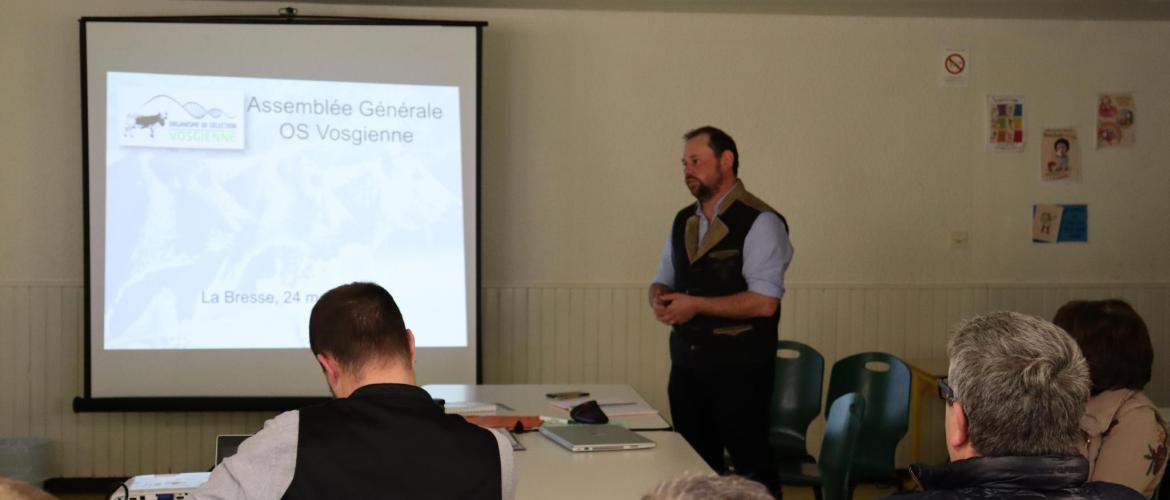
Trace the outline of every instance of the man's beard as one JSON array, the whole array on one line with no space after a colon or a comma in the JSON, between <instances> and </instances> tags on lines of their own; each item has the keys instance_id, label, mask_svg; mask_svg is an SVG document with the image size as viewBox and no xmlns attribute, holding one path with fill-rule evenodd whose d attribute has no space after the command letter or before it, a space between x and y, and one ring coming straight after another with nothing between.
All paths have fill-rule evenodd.
<instances>
[{"instance_id":1,"label":"man's beard","mask_svg":"<svg viewBox=\"0 0 1170 500\"><path fill-rule=\"evenodd\" d=\"M713 195L713 189L701 182L698 178L693 177L689 177L685 179L687 187L695 198L701 202L709 200Z\"/></svg>"}]
</instances>

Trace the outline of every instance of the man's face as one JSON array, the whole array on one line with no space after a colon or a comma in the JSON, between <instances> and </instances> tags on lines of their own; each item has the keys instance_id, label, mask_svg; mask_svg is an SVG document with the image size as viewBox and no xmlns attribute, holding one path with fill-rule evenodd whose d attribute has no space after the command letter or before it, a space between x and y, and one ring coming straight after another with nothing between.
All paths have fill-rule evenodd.
<instances>
[{"instance_id":1,"label":"man's face","mask_svg":"<svg viewBox=\"0 0 1170 500\"><path fill-rule=\"evenodd\" d=\"M1055 152L1057 157L1062 158L1066 157L1068 152L1068 147L1069 146L1062 142L1055 145Z\"/></svg>"},{"instance_id":2,"label":"man's face","mask_svg":"<svg viewBox=\"0 0 1170 500\"><path fill-rule=\"evenodd\" d=\"M687 141L684 146L682 162L684 169L684 180L692 195L701 201L709 199L717 190L724 180L724 176L719 164L719 160L709 145L709 138L707 134L700 134Z\"/></svg>"},{"instance_id":3,"label":"man's face","mask_svg":"<svg viewBox=\"0 0 1170 500\"><path fill-rule=\"evenodd\" d=\"M953 404L944 404L945 408L944 413L944 431L946 444L949 458L953 461L959 459L959 454L956 446L952 443L959 431L955 413L955 409Z\"/></svg>"}]
</instances>

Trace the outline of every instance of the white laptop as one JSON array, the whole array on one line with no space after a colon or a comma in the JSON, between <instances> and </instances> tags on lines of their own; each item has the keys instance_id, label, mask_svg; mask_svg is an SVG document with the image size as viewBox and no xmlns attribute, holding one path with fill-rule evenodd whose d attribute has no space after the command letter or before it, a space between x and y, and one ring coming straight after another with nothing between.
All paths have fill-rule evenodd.
<instances>
[{"instance_id":1,"label":"white laptop","mask_svg":"<svg viewBox=\"0 0 1170 500\"><path fill-rule=\"evenodd\" d=\"M575 452L607 451L628 450L652 448L656 446L655 442L623 427L614 425L568 425L566 426L541 426L539 430L541 434L569 450Z\"/></svg>"}]
</instances>

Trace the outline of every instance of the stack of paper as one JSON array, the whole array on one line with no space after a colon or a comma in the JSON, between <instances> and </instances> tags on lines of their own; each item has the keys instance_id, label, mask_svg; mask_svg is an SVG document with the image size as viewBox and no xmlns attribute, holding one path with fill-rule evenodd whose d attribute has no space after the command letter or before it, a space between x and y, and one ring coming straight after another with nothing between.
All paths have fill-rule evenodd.
<instances>
[{"instance_id":1,"label":"stack of paper","mask_svg":"<svg viewBox=\"0 0 1170 500\"><path fill-rule=\"evenodd\" d=\"M463 402L445 402L444 407L445 413L461 414L474 413L486 413L498 411L499 407L496 403L469 401Z\"/></svg>"}]
</instances>

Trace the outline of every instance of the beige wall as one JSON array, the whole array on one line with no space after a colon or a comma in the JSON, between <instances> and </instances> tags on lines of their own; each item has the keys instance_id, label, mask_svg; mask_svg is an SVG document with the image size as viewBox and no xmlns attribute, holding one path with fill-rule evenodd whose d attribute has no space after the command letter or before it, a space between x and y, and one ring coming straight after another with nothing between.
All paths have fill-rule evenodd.
<instances>
[{"instance_id":1,"label":"beige wall","mask_svg":"<svg viewBox=\"0 0 1170 500\"><path fill-rule=\"evenodd\" d=\"M712 122L734 133L741 145L743 176L749 187L788 216L798 254L789 278L798 282L886 283L1167 281L1170 277L1170 195L1170 144L1160 140L1170 134L1170 66L1163 64L1170 22L1116 22L874 18L309 6L303 13L474 19L490 21L484 37L483 276L490 283L637 282L648 281L672 212L688 201L679 176L680 134L691 126ZM82 271L80 134L76 19L83 15L269 13L276 3L119 1L23 2L2 19L5 115L0 128L0 281L80 281ZM1038 138L1043 125L1075 125L1089 144L1096 93L1103 90L1133 90L1138 101L1138 148L1098 152L1085 143L1083 182L1043 183L1038 180ZM1031 147L1023 154L992 154L982 148L985 94L1018 93L1028 97ZM1036 202L1090 203L1090 244L1037 247L1029 238L1029 208ZM971 49L973 81L965 90L938 86L940 49L953 44ZM948 241L951 231L968 231L971 248L952 251Z\"/></svg>"},{"instance_id":2,"label":"beige wall","mask_svg":"<svg viewBox=\"0 0 1170 500\"><path fill-rule=\"evenodd\" d=\"M672 212L688 201L679 178L680 133L690 126L713 122L734 133L740 143L744 177L749 187L788 216L798 253L789 278L795 281L892 283L1165 280L1170 274L1168 219L1170 175L1164 165L1170 101L1170 69L1161 63L1157 41L1170 38L1170 23L1129 23L531 12L495 19L486 36L484 187L484 276L489 282L642 281L648 278ZM1095 95L1106 88L1134 90L1145 115L1138 150L1098 152L1085 146L1085 179L1079 183L1040 183L1036 146L1021 155L987 153L982 146L985 94L1014 91L1030 98L1029 131L1035 144L1043 124L1078 125L1084 138L1091 137ZM1039 247L1031 244L1028 215L1035 202L1088 202L1091 221L1090 245ZM969 47L975 76L967 89L939 88L939 57L944 44ZM948 239L951 231L968 231L971 248L952 251Z\"/></svg>"},{"instance_id":3,"label":"beige wall","mask_svg":"<svg viewBox=\"0 0 1170 500\"><path fill-rule=\"evenodd\" d=\"M485 368L489 382L626 381L663 405L664 333L641 307L640 290L652 273L672 213L688 201L679 176L680 133L709 122L726 128L739 140L746 185L788 216L797 250L781 336L817 344L835 359L853 348L882 348L906 356L936 353L950 323L965 314L1003 307L1049 316L1064 298L1106 295L1133 297L1157 329L1159 359L1168 359L1166 283L1170 283L1170 142L1170 66L1164 65L1170 22L1119 22L874 18L315 6L301 6L302 13L483 20L491 22L484 35L483 152L483 278L493 311L485 311ZM20 2L0 17L0 110L0 318L1 386L13 404L0 411L0 435L42 434L58 438L64 475L109 475L201 469L210 433L253 428L263 415L73 415L67 400L80 392L80 307L83 260L77 17L89 15L267 14L284 3L135 0ZM982 148L984 95L1015 92L1028 98L1030 146L1024 154L990 154ZM1090 144L1097 91L1134 91L1138 104L1138 146L1131 150L1095 151ZM1030 243L1028 214L1038 201L1090 204L1090 244L1039 246ZM1038 181L1038 137L1044 125L1076 125L1081 135L1085 179L1072 184ZM974 75L966 90L938 87L940 50L955 45L970 48ZM598 331L596 352L573 344L577 331ZM968 231L970 248L950 249L951 231ZM1155 394L1167 405L1166 370L1158 367ZM603 295L620 311L597 309ZM914 291L912 295L869 293L886 289ZM632 367L618 373L611 354Z\"/></svg>"}]
</instances>

